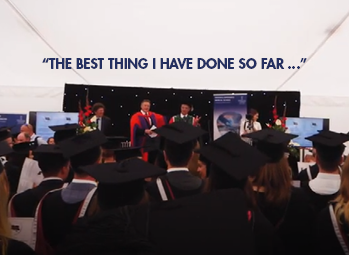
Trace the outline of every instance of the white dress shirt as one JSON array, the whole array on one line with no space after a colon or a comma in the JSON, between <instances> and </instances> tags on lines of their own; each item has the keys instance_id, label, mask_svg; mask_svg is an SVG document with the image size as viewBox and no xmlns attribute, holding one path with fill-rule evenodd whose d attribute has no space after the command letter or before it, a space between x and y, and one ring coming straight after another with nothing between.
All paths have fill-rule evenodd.
<instances>
[{"instance_id":1,"label":"white dress shirt","mask_svg":"<svg viewBox=\"0 0 349 255\"><path fill-rule=\"evenodd\" d=\"M98 130L100 130L101 132L102 128L102 117L97 117L96 122L97 124L98 122L98 128L97 126Z\"/></svg>"},{"instance_id":2,"label":"white dress shirt","mask_svg":"<svg viewBox=\"0 0 349 255\"><path fill-rule=\"evenodd\" d=\"M181 119L182 118L185 118L189 116L187 115L180 114Z\"/></svg>"},{"instance_id":3,"label":"white dress shirt","mask_svg":"<svg viewBox=\"0 0 349 255\"><path fill-rule=\"evenodd\" d=\"M47 144L47 143L44 139L39 136L35 134L34 134L30 137L30 141L32 142L36 140L38 144L38 145Z\"/></svg>"},{"instance_id":4,"label":"white dress shirt","mask_svg":"<svg viewBox=\"0 0 349 255\"><path fill-rule=\"evenodd\" d=\"M47 177L49 178L44 178L42 181L42 182L52 180L58 180L63 181L63 179L56 177Z\"/></svg>"},{"instance_id":5,"label":"white dress shirt","mask_svg":"<svg viewBox=\"0 0 349 255\"><path fill-rule=\"evenodd\" d=\"M167 173L175 172L184 171L189 172L189 169L187 168L169 168L168 170L167 168Z\"/></svg>"},{"instance_id":6,"label":"white dress shirt","mask_svg":"<svg viewBox=\"0 0 349 255\"><path fill-rule=\"evenodd\" d=\"M141 113L146 116L148 116L148 118L150 126L152 126L152 121L150 117L148 111L147 113L142 110L141 109Z\"/></svg>"}]
</instances>

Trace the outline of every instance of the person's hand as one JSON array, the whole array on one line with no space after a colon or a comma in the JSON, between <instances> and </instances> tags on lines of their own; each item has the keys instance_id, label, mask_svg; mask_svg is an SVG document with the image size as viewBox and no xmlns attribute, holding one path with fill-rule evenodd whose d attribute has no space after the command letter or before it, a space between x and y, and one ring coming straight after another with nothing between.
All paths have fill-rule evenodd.
<instances>
[{"instance_id":1,"label":"person's hand","mask_svg":"<svg viewBox=\"0 0 349 255\"><path fill-rule=\"evenodd\" d=\"M152 130L148 129L146 129L145 132L145 134L151 135L153 132Z\"/></svg>"},{"instance_id":2,"label":"person's hand","mask_svg":"<svg viewBox=\"0 0 349 255\"><path fill-rule=\"evenodd\" d=\"M197 123L200 121L201 117L197 116L194 118L194 122Z\"/></svg>"}]
</instances>

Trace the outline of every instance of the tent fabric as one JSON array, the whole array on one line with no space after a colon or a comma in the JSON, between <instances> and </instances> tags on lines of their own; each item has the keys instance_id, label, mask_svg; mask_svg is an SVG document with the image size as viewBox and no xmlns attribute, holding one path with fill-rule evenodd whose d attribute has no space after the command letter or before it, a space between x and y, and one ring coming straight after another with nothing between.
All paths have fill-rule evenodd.
<instances>
[{"instance_id":1,"label":"tent fabric","mask_svg":"<svg viewBox=\"0 0 349 255\"><path fill-rule=\"evenodd\" d=\"M129 1L117 0L54 0L50 1L38 0L9 0L0 2L0 33L3 37L0 41L0 98L0 107L8 112L25 112L31 110L61 111L65 83L87 84L101 84L121 86L192 88L196 89L275 90L282 84L281 91L300 90L302 96L301 117L331 117L331 128L340 131L349 125L349 120L345 120L349 91L346 85L349 75L346 69L349 52L347 48L349 41L349 19L338 28L338 24L349 12L349 2L345 0L297 0L290 2L274 0L227 1L221 0L208 0L199 2L192 0L181 0L173 2L154 0L145 2L140 0ZM121 70L109 69L108 58L158 58L193 58L193 70L161 70L158 63L156 68ZM56 58L61 56L73 58L104 58L103 69L77 70L52 70L49 64L42 63L44 58ZM303 64L300 70L289 80L295 70L286 68L282 70L261 70L261 57L283 58L286 66L300 65L301 58L308 58L327 37L329 38L310 60ZM213 69L196 70L196 58L233 58L235 70ZM239 58L255 58L259 65L253 70L239 68Z\"/></svg>"}]
</instances>

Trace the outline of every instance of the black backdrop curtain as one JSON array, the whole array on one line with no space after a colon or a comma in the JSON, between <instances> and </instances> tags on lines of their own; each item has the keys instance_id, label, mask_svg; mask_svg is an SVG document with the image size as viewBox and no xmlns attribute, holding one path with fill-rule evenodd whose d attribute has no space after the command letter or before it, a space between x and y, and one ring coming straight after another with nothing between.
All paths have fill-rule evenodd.
<instances>
[{"instance_id":1,"label":"black backdrop curtain","mask_svg":"<svg viewBox=\"0 0 349 255\"><path fill-rule=\"evenodd\" d=\"M106 115L111 118L114 128L114 135L126 136L130 137L130 117L136 112L140 110L140 104L143 99L149 99L152 103L151 111L164 115L168 119L179 112L181 101L188 101L192 103L194 108L193 115L197 115L202 117L200 122L202 127L212 133L213 105L213 95L218 94L241 93L247 93L248 97L247 102L248 108L255 108L259 113L260 117L259 121L263 127L272 120L272 112L275 96L277 96L277 107L279 116L283 114L284 105L286 102L287 108L286 116L291 117L299 117L300 107L300 92L258 91L210 90L178 89L129 87L111 86L86 85L66 84L63 103L63 111L68 112L78 112L78 103L80 99L84 106L86 93L88 92L91 105L97 102L103 103L106 107Z\"/></svg>"}]
</instances>

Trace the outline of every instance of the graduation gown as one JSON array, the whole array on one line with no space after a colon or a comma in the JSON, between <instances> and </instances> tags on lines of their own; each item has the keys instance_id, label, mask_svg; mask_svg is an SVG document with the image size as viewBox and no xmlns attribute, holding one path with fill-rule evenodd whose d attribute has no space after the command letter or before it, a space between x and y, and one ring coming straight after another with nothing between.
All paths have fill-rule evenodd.
<instances>
[{"instance_id":1,"label":"graduation gown","mask_svg":"<svg viewBox=\"0 0 349 255\"><path fill-rule=\"evenodd\" d=\"M44 254L43 252L51 251L55 249L64 239L66 235L70 232L72 225L75 224L86 204L88 205L92 198L93 193L96 189L92 189L86 199L78 202L69 204L65 202L62 198L62 190L51 192L46 195L41 202L38 207L38 227L37 235L36 252L39 254ZM88 206L84 209L88 210ZM41 249L44 247L44 250Z\"/></svg>"},{"instance_id":2,"label":"graduation gown","mask_svg":"<svg viewBox=\"0 0 349 255\"><path fill-rule=\"evenodd\" d=\"M338 193L338 192L328 195L321 195L315 192L310 188L309 183L306 183L302 188L306 193L310 199L310 203L313 209L315 215L317 215L320 211L324 209L328 206L329 202L333 200L337 197Z\"/></svg>"},{"instance_id":3,"label":"graduation gown","mask_svg":"<svg viewBox=\"0 0 349 255\"><path fill-rule=\"evenodd\" d=\"M176 199L194 195L198 194L202 192L204 186L204 182L201 178L194 176L188 171L173 171L175 172L170 172L163 176L159 177L154 181L147 184L147 191L153 200L158 201L174 200Z\"/></svg>"},{"instance_id":4,"label":"graduation gown","mask_svg":"<svg viewBox=\"0 0 349 255\"><path fill-rule=\"evenodd\" d=\"M32 189L27 190L19 194L15 195L10 203L11 211L11 217L34 217L36 210L37 206L42 198L43 198L45 194L52 190L58 189L62 187L64 183L62 180L56 179L50 180L45 180L41 182L38 186Z\"/></svg>"},{"instance_id":5,"label":"graduation gown","mask_svg":"<svg viewBox=\"0 0 349 255\"><path fill-rule=\"evenodd\" d=\"M315 225L315 229L314 233L316 242L314 242L314 249L317 255L326 255L330 254L341 255L345 255L344 251L340 244L337 236L335 232L331 217L330 211L330 207L328 206L318 214L317 220ZM348 243L348 233L345 232L340 224L336 223L339 228L341 233L347 236L345 242Z\"/></svg>"},{"instance_id":6,"label":"graduation gown","mask_svg":"<svg viewBox=\"0 0 349 255\"><path fill-rule=\"evenodd\" d=\"M26 244L22 242L16 240L10 239L8 242L8 246L7 248L6 255L35 255L36 253ZM0 250L2 250L2 245L0 242Z\"/></svg>"},{"instance_id":7,"label":"graduation gown","mask_svg":"<svg viewBox=\"0 0 349 255\"><path fill-rule=\"evenodd\" d=\"M292 188L291 196L290 199L286 205L280 207L272 206L268 206L266 203L264 193L260 192L255 192L257 199L257 203L261 211L270 222L274 226L282 244L285 249L285 254L293 255L295 254L300 255L304 254L305 255L311 254L311 241L312 225L314 218L314 213L312 208L309 203L309 199L303 190L296 188Z\"/></svg>"},{"instance_id":8,"label":"graduation gown","mask_svg":"<svg viewBox=\"0 0 349 255\"><path fill-rule=\"evenodd\" d=\"M155 138L151 138L144 133L146 129L150 129L152 126L156 126L158 128L165 125L165 120L163 116L152 112L148 112L148 116L151 120L151 125L146 116L141 113L142 112L138 112L131 116L130 124L131 146L134 147L141 147L146 146L142 151L143 160L148 161L148 152L152 151L156 151L157 154L158 147L161 145L159 139Z\"/></svg>"},{"instance_id":9,"label":"graduation gown","mask_svg":"<svg viewBox=\"0 0 349 255\"><path fill-rule=\"evenodd\" d=\"M317 164L313 165L308 168L310 169L309 173L308 174L308 170L306 169L301 171L298 176L297 178L301 183L301 187L306 186L307 183L312 180L316 178L319 172L319 168ZM310 177L312 178L309 178L309 174L310 173Z\"/></svg>"}]
</instances>

